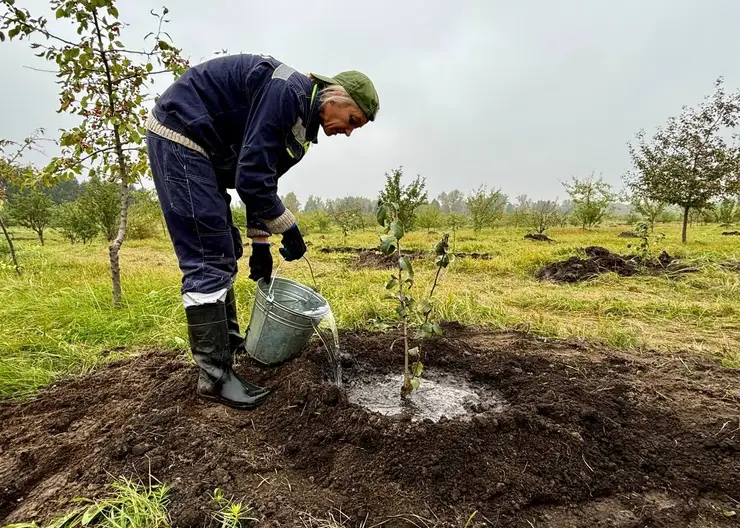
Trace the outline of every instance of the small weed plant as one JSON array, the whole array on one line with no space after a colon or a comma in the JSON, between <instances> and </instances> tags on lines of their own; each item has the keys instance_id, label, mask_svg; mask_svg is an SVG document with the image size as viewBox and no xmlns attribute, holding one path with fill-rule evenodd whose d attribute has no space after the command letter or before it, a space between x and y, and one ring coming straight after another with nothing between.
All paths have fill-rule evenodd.
<instances>
[{"instance_id":1,"label":"small weed plant","mask_svg":"<svg viewBox=\"0 0 740 528\"><path fill-rule=\"evenodd\" d=\"M405 228L400 213L401 208L397 202L380 200L378 204L377 221L384 229L384 234L380 236L380 250L385 255L397 255L399 264L384 287L391 292L385 297L397 302L396 312L401 319L403 330L404 356L404 373L401 394L404 398L420 385L420 380L423 370L422 356L419 345L409 349L409 332L415 324L418 325L418 337L422 340L442 333L440 325L430 317L433 310L431 299L437 284L442 269L447 267L454 257L448 251L448 233L435 246L435 264L437 268L435 279L428 297L417 302L411 292L414 282L414 271L411 257L402 254L401 241L405 234Z\"/></svg>"}]
</instances>

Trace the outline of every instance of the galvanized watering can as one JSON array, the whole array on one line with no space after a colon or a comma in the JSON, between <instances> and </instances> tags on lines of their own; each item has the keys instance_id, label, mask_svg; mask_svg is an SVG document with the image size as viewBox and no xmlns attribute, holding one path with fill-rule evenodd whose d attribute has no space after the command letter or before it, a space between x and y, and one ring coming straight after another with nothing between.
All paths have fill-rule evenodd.
<instances>
[{"instance_id":1,"label":"galvanized watering can","mask_svg":"<svg viewBox=\"0 0 740 528\"><path fill-rule=\"evenodd\" d=\"M307 344L319 324L330 311L330 306L324 297L317 293L318 289L311 265L308 259L304 257L309 266L314 284L314 290L290 279L277 277L277 272L285 261L281 262L269 282L259 278L246 339L246 349L250 357L265 365L276 365L294 358Z\"/></svg>"}]
</instances>

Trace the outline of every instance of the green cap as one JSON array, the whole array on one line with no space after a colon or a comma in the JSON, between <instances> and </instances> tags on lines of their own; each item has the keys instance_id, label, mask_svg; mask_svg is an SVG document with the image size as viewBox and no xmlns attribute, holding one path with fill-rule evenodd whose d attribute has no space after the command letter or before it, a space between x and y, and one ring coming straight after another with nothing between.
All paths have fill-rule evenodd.
<instances>
[{"instance_id":1,"label":"green cap","mask_svg":"<svg viewBox=\"0 0 740 528\"><path fill-rule=\"evenodd\" d=\"M322 82L330 84L336 84L343 87L366 115L369 121L374 121L376 115L379 109L379 100L377 92L372 82L367 76L360 72L352 70L342 72L332 77L325 76L314 74L312 76Z\"/></svg>"}]
</instances>

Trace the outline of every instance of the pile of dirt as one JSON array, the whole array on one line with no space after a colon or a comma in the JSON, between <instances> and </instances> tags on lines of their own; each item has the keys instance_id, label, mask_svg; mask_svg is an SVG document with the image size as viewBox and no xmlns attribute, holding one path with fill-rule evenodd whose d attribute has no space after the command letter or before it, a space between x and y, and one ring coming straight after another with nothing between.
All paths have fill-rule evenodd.
<instances>
[{"instance_id":1,"label":"pile of dirt","mask_svg":"<svg viewBox=\"0 0 740 528\"><path fill-rule=\"evenodd\" d=\"M397 254L385 255L377 248L347 247L323 247L318 250L323 253L343 253L354 254L355 258L351 261L354 267L361 269L363 268L380 269L391 269L397 267L398 261ZM432 251L420 250L402 250L400 253L413 259L433 259L434 255ZM493 258L493 255L486 253L469 253L455 252L455 258L467 258L481 260L489 260Z\"/></svg>"},{"instance_id":2,"label":"pile of dirt","mask_svg":"<svg viewBox=\"0 0 740 528\"><path fill-rule=\"evenodd\" d=\"M685 273L700 271L695 267L686 265L679 262L664 251L655 259L646 259L632 255L624 256L613 253L603 247L595 246L589 246L584 249L586 259L574 256L566 260L547 264L540 268L535 275L538 279L559 282L573 283L593 279L602 274L612 272L621 276L648 275L663 275L673 278Z\"/></svg>"},{"instance_id":3,"label":"pile of dirt","mask_svg":"<svg viewBox=\"0 0 740 528\"><path fill-rule=\"evenodd\" d=\"M524 235L525 240L526 239L531 239L531 240L547 242L553 243L556 241L544 234L538 233L529 233Z\"/></svg>"},{"instance_id":4,"label":"pile of dirt","mask_svg":"<svg viewBox=\"0 0 740 528\"><path fill-rule=\"evenodd\" d=\"M88 376L56 384L28 403L0 403L0 519L7 523L47 518L69 506L68 499L101 491L114 475L151 475L173 487L170 512L175 527L215 526L209 494L218 486L228 495L250 502L262 526L328 526L312 520L332 516L348 526L463 526L472 512L477 512L470 526L667 527L735 526L723 513L738 509L740 482L740 373L686 354L669 357L642 355L639 359L572 341L539 340L519 333L497 333L446 326L444 337L425 344L426 368L466 377L473 386L494 390L504 398L503 409L479 408L467 419L413 422L372 413L347 401L345 394L330 383L323 351L314 343L301 357L272 370L245 363L238 368L247 378L276 389L266 404L256 411L241 412L199 401L193 393L196 369L173 352L153 351L105 366ZM345 377L354 379L401 370L402 354L390 350L399 333L341 333L341 343L352 359L345 362Z\"/></svg>"},{"instance_id":5,"label":"pile of dirt","mask_svg":"<svg viewBox=\"0 0 740 528\"><path fill-rule=\"evenodd\" d=\"M722 233L722 235L729 236L740 236L740 231L726 231Z\"/></svg>"}]
</instances>

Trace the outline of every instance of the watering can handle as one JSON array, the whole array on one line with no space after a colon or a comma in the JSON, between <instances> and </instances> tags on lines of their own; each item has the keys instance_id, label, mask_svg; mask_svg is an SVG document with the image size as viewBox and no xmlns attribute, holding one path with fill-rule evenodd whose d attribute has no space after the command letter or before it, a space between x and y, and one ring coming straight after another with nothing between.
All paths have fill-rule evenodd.
<instances>
[{"instance_id":1,"label":"watering can handle","mask_svg":"<svg viewBox=\"0 0 740 528\"><path fill-rule=\"evenodd\" d=\"M286 261L284 258L277 267L274 272L271 279L270 284L268 291L267 298L272 300L272 289L274 284L274 280L277 276L277 272L278 272L280 268ZM308 263L309 268L314 284L314 290L318 292L318 288L312 266L305 254L302 258Z\"/></svg>"}]
</instances>

